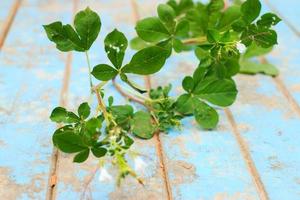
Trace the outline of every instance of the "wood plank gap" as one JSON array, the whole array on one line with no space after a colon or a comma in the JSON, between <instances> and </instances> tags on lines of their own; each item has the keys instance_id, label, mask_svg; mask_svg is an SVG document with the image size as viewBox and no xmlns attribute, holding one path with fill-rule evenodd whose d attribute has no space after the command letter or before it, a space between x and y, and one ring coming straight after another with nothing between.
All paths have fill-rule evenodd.
<instances>
[{"instance_id":1,"label":"wood plank gap","mask_svg":"<svg viewBox=\"0 0 300 200\"><path fill-rule=\"evenodd\" d=\"M159 160L160 167L164 182L166 193L167 191L167 199L169 200L173 200L172 191L168 175L168 171L166 165L165 157L163 148L162 143L160 137L160 132L157 132L155 135L156 150ZM131 0L131 5L133 12L133 16L136 23L140 18L140 15L137 2L135 1L137 0ZM145 86L149 94L151 87L151 78L149 75L144 77L145 82Z\"/></svg>"},{"instance_id":2,"label":"wood plank gap","mask_svg":"<svg viewBox=\"0 0 300 200\"><path fill-rule=\"evenodd\" d=\"M46 196L46 200L54 200L56 197L57 184L58 178L58 174L59 163L60 153L56 147L53 147L53 151L51 157L51 164L49 172L48 184ZM67 54L67 59L64 72L63 83L61 90L60 96L60 100L59 104L62 106L66 106L67 105L68 97L69 86L71 73L72 65L73 55L71 52ZM78 8L78 0L73 0L73 7L72 12L74 16Z\"/></svg>"},{"instance_id":3,"label":"wood plank gap","mask_svg":"<svg viewBox=\"0 0 300 200\"><path fill-rule=\"evenodd\" d=\"M297 37L300 37L300 31L286 18L280 13L278 9L274 6L273 5L269 0L264 0L264 1L269 8L270 8L272 12L276 13L282 20L290 29Z\"/></svg>"},{"instance_id":4,"label":"wood plank gap","mask_svg":"<svg viewBox=\"0 0 300 200\"><path fill-rule=\"evenodd\" d=\"M282 79L278 76L277 77L273 77L272 79L274 82L276 86L287 100L293 110L300 116L300 107L299 105L287 88L285 84ZM268 61L266 57L261 57L260 60L261 63L268 63Z\"/></svg>"},{"instance_id":5,"label":"wood plank gap","mask_svg":"<svg viewBox=\"0 0 300 200\"><path fill-rule=\"evenodd\" d=\"M282 80L279 76L275 77L273 79L274 83L275 81L276 86L284 96L287 100L290 105L296 113L300 116L300 107L299 105L293 97L287 88Z\"/></svg>"},{"instance_id":6,"label":"wood plank gap","mask_svg":"<svg viewBox=\"0 0 300 200\"><path fill-rule=\"evenodd\" d=\"M5 22L4 27L1 33L0 38L0 50L1 50L5 42L5 40L13 23L13 22L18 11L21 4L22 0L15 0L15 2L12 6L9 14Z\"/></svg>"},{"instance_id":7,"label":"wood plank gap","mask_svg":"<svg viewBox=\"0 0 300 200\"><path fill-rule=\"evenodd\" d=\"M57 179L58 175L57 174L59 165L59 161L60 153L56 147L53 147L53 151L51 157L51 164L49 172L48 184L46 196L46 200L54 200L56 191ZM72 53L68 53L65 68L63 80L63 84L60 95L60 106L65 107L67 103L67 97L69 86L69 82L71 73Z\"/></svg>"},{"instance_id":8,"label":"wood plank gap","mask_svg":"<svg viewBox=\"0 0 300 200\"><path fill-rule=\"evenodd\" d=\"M259 196L261 200L269 200L269 197L267 192L256 167L254 162L252 158L247 144L243 138L238 130L238 128L236 122L230 109L226 108L225 111L225 113L229 121L232 128L233 134L238 143L239 147L245 162L250 173L252 177L254 183L258 192Z\"/></svg>"}]
</instances>

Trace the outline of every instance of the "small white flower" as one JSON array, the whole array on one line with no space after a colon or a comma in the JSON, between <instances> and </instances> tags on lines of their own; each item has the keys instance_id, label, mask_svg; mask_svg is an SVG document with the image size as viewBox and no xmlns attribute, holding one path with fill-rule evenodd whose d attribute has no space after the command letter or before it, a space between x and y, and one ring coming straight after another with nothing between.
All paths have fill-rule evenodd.
<instances>
[{"instance_id":1,"label":"small white flower","mask_svg":"<svg viewBox=\"0 0 300 200\"><path fill-rule=\"evenodd\" d=\"M99 181L102 182L109 182L113 180L112 176L111 176L105 168L101 168L99 177Z\"/></svg>"},{"instance_id":2,"label":"small white flower","mask_svg":"<svg viewBox=\"0 0 300 200\"><path fill-rule=\"evenodd\" d=\"M147 166L147 163L145 162L144 161L141 157L136 157L134 160L134 165L135 171L139 172L143 172Z\"/></svg>"},{"instance_id":3,"label":"small white flower","mask_svg":"<svg viewBox=\"0 0 300 200\"><path fill-rule=\"evenodd\" d=\"M238 42L236 46L240 53L244 53L246 50L246 46L240 42Z\"/></svg>"}]
</instances>

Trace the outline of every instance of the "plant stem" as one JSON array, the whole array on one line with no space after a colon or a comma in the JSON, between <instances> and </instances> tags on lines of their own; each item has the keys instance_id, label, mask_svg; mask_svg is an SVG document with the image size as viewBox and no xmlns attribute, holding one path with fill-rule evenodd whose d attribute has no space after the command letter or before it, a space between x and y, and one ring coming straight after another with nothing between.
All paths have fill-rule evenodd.
<instances>
[{"instance_id":1,"label":"plant stem","mask_svg":"<svg viewBox=\"0 0 300 200\"><path fill-rule=\"evenodd\" d=\"M184 45L185 44L188 45L201 44L206 42L207 40L207 38L205 37L199 37L195 38L192 38L186 39L182 41Z\"/></svg>"},{"instance_id":2,"label":"plant stem","mask_svg":"<svg viewBox=\"0 0 300 200\"><path fill-rule=\"evenodd\" d=\"M145 103L142 100L130 95L131 94L128 94L122 89L120 85L117 84L115 78L112 81L112 82L114 86L121 95L130 100L140 104L146 107L147 107Z\"/></svg>"},{"instance_id":3,"label":"plant stem","mask_svg":"<svg viewBox=\"0 0 300 200\"><path fill-rule=\"evenodd\" d=\"M109 116L109 115L106 109L106 107L100 93L99 88L95 88L94 91L95 91L98 102L99 107L100 109L103 113L104 118L107 124L108 127L110 123Z\"/></svg>"},{"instance_id":4,"label":"plant stem","mask_svg":"<svg viewBox=\"0 0 300 200\"><path fill-rule=\"evenodd\" d=\"M86 58L88 65L89 75L89 79L91 90L92 92L93 90L93 85L91 73L91 66L89 56L88 51L85 51Z\"/></svg>"}]
</instances>

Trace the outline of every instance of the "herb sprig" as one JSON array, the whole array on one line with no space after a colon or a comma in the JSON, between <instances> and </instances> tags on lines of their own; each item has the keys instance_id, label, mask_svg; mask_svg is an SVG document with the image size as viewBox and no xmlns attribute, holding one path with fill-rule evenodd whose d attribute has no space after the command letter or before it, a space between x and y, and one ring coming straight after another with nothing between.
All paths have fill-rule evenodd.
<instances>
[{"instance_id":1,"label":"herb sprig","mask_svg":"<svg viewBox=\"0 0 300 200\"><path fill-rule=\"evenodd\" d=\"M135 29L138 36L130 42L132 48L137 50L128 63L124 64L124 59L129 41L123 33L115 29L104 38L104 49L111 64L99 64L92 68L89 58L89 50L97 38L101 28L101 20L97 13L88 8L77 13L74 20L74 26L69 24L65 25L58 21L44 26L49 40L55 43L58 50L65 52L76 51L85 53L89 70L90 89L97 99L98 105L94 113L87 101L80 105L75 113L59 106L53 110L50 119L54 122L59 124L60 128L55 131L53 137L53 143L61 152L75 154L74 162L80 163L86 161L91 154L95 157L102 159L106 156L112 157L112 164L116 165L119 170L118 183L128 175L135 177L142 184L142 180L128 163L126 157L136 137L143 139L151 139L156 133L163 132L167 133L171 128L180 128L182 118L193 116L198 124L205 129L213 129L218 125L219 117L215 107L227 107L234 103L238 93L235 82L232 77L240 72L254 74L260 72L273 75L279 73L269 64L260 64L253 62L251 58L268 53L277 42L276 32L271 28L281 20L275 14L267 13L260 17L261 5L259 0L248 0L240 5L233 5L225 9L223 0L211 0L208 4L196 3L191 0L170 0L165 4L160 4L157 9L158 16L146 18L138 21ZM128 74L145 75L151 75L161 70L167 59L173 55L173 51L180 53L184 51L194 51L200 63L195 69L194 73L185 77L182 82L184 93L176 97L170 97L171 85L150 90L148 97L144 95L147 91L133 82ZM136 110L131 104L125 105L115 105L112 96L108 97L108 103L104 102L105 92L103 87L111 81L122 95L132 101L142 105L145 109ZM132 88L129 92L116 82L117 77ZM92 84L94 78L101 82L97 85ZM246 53L241 54L242 47Z\"/></svg>"}]
</instances>

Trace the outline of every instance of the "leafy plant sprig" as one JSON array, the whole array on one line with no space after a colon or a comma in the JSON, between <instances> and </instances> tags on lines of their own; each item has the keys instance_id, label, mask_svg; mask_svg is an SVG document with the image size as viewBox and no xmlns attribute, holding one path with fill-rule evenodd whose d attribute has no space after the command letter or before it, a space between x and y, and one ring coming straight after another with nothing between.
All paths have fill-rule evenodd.
<instances>
[{"instance_id":1,"label":"leafy plant sprig","mask_svg":"<svg viewBox=\"0 0 300 200\"><path fill-rule=\"evenodd\" d=\"M193 116L199 125L205 129L214 129L217 125L220 117L213 106L227 107L234 103L238 92L232 76L236 75L239 71L255 73L258 71L268 73L275 73L267 70L260 70L267 67L256 66L256 70L248 69L239 64L250 62L249 58L267 53L277 42L276 32L270 28L281 20L272 13L263 14L257 21L261 6L259 0L247 0L241 6L235 5L224 9L224 0L211 0L209 4L195 3L191 0L180 0L178 4L175 0L171 0L158 6L158 17L152 17L140 20L136 26L138 37L131 41L131 46L138 50L127 64L123 64L125 54L128 47L128 40L123 33L115 29L104 38L104 49L111 64L99 64L92 68L88 52L98 36L101 28L101 20L97 13L88 8L77 13L74 20L74 26L60 22L56 22L43 26L50 41L54 42L59 50L65 52L72 51L85 52L89 73L90 89L97 99L98 104L94 113L87 102L81 104L75 113L59 106L53 110L50 117L52 121L58 123L60 127L54 132L53 143L59 150L65 153L76 154L73 161L80 163L86 161L91 154L95 157L103 160L104 156L111 157L113 165L117 166L119 170L118 183L129 174L142 183L141 179L127 161L126 154L134 154L130 149L136 137L142 139L150 139L158 132L167 132L172 128L180 128L182 118ZM171 85L149 90L148 97L144 95L147 91L133 82L127 74L148 75L153 74L161 70L167 60L172 54L173 50L178 53L185 51L194 51L200 63L191 76L185 76L181 84L185 92L177 97L169 97ZM108 97L108 103L104 102L105 92L104 88L110 81L122 95L132 101L143 105L146 109L134 110L133 105L114 105L113 96ZM131 90L126 90L116 82L117 77L126 84L130 86ZM246 53L241 56L238 47L245 45ZM97 85L93 85L93 77L101 82Z\"/></svg>"}]
</instances>

